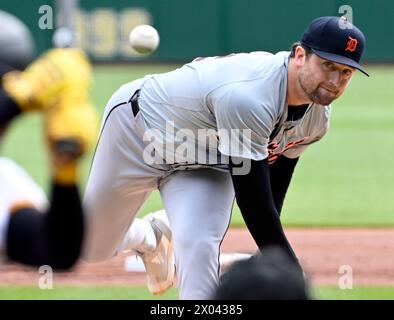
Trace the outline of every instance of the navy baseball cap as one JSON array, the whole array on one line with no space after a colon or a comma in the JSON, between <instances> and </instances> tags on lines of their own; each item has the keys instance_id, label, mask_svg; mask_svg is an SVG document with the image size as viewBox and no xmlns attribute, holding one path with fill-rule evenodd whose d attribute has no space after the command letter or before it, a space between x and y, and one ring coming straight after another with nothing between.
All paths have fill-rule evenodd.
<instances>
[{"instance_id":1,"label":"navy baseball cap","mask_svg":"<svg viewBox=\"0 0 394 320\"><path fill-rule=\"evenodd\" d=\"M320 17L312 21L303 35L301 42L301 44L311 48L312 52L324 59L349 66L357 69L366 75L369 76L359 63L361 59L365 46L365 37L361 30L348 21L345 17L326 16Z\"/></svg>"}]
</instances>

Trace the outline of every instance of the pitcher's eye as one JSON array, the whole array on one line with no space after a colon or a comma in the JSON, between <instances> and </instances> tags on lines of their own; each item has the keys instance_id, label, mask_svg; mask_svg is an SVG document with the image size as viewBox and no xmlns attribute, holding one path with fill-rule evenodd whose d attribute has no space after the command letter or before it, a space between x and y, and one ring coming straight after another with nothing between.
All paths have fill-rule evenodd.
<instances>
[{"instance_id":1,"label":"pitcher's eye","mask_svg":"<svg viewBox=\"0 0 394 320\"><path fill-rule=\"evenodd\" d=\"M323 65L326 69L330 70L334 68L334 64L331 62L327 61L323 63Z\"/></svg>"}]
</instances>

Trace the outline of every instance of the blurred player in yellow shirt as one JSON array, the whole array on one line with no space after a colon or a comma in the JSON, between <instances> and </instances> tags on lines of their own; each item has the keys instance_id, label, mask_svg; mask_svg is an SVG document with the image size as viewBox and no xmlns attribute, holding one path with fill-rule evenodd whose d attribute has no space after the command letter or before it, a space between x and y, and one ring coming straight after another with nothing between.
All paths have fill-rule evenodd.
<instances>
[{"instance_id":1,"label":"blurred player in yellow shirt","mask_svg":"<svg viewBox=\"0 0 394 320\"><path fill-rule=\"evenodd\" d=\"M77 156L85 152L87 147L96 138L97 118L96 111L90 102L91 68L88 58L82 50L72 47L72 35L67 29L58 29L53 39L60 39L54 42L65 47L52 49L28 66L25 71L13 71L6 73L3 77L3 89L16 104L15 115L21 112L34 111L44 111L46 135L50 148L63 154L63 151L70 152Z\"/></svg>"},{"instance_id":2,"label":"blurred player in yellow shirt","mask_svg":"<svg viewBox=\"0 0 394 320\"><path fill-rule=\"evenodd\" d=\"M78 175L77 171L78 161L95 140L98 122L96 111L90 101L89 93L91 82L91 66L87 57L82 51L73 47L73 36L70 30L60 28L54 35L55 44L61 47L49 50L22 71L16 69L16 64L12 65L12 56L0 56L0 136L14 118L24 112L41 111L44 117L45 135L51 159L53 178L51 196L48 208L43 209L42 191L26 174L22 169L10 160L0 161L0 235L0 256L3 251L8 258L29 265L39 265L48 264L55 268L65 269L71 267L79 257L83 235L83 213L77 183ZM0 12L0 24L15 29L9 19L10 15ZM0 37L0 51L5 42ZM2 170L1 165L9 166ZM19 52L17 44L15 52Z\"/></svg>"}]
</instances>

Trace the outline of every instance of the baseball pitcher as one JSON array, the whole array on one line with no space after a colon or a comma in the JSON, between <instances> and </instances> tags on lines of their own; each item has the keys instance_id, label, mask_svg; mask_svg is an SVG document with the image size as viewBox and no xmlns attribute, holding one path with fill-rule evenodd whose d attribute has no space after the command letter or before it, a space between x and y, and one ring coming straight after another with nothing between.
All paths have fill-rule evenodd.
<instances>
[{"instance_id":1,"label":"baseball pitcher","mask_svg":"<svg viewBox=\"0 0 394 320\"><path fill-rule=\"evenodd\" d=\"M107 105L84 199L87 212L87 236L83 255L87 261L98 261L109 258L122 249L133 249L141 255L148 273L148 287L152 293L161 293L173 283L172 250L174 250L181 299L203 299L208 297L218 284L220 246L229 224L233 203L235 198L250 232L260 249L270 245L279 245L294 262L298 261L283 231L279 215L295 167L302 153L325 135L329 127L331 103L342 95L356 70L366 73L359 63L365 46L365 37L359 29L343 18L333 17L319 17L309 25L300 42L293 45L290 52L269 53L263 52L242 53L221 57L199 58L172 72L148 76L124 85L112 96ZM151 191L159 189L172 231L162 216L151 215L146 220L134 219Z\"/></svg>"}]
</instances>

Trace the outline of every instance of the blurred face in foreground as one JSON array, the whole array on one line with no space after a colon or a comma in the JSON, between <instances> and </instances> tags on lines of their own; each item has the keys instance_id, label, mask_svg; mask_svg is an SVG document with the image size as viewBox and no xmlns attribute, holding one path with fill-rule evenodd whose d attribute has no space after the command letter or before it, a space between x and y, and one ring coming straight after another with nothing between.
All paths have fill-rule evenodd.
<instances>
[{"instance_id":1,"label":"blurred face in foreground","mask_svg":"<svg viewBox=\"0 0 394 320\"><path fill-rule=\"evenodd\" d=\"M298 71L297 78L300 90L303 90L302 94L306 95L312 102L323 105L328 105L343 94L348 84L356 69L345 65L326 60L312 53L305 57L305 50L299 46L296 50L295 59L298 60Z\"/></svg>"}]
</instances>

